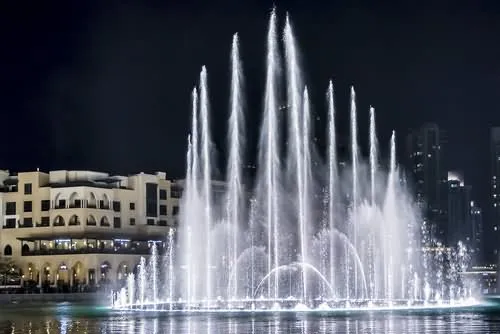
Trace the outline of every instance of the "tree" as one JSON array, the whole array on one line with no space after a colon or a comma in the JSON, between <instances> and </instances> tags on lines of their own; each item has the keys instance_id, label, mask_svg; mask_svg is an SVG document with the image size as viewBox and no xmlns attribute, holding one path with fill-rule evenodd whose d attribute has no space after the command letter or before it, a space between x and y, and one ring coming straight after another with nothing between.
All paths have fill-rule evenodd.
<instances>
[{"instance_id":1,"label":"tree","mask_svg":"<svg viewBox=\"0 0 500 334\"><path fill-rule=\"evenodd\" d=\"M20 274L19 269L11 259L4 257L0 257L0 281L2 286L18 283L20 280Z\"/></svg>"}]
</instances>

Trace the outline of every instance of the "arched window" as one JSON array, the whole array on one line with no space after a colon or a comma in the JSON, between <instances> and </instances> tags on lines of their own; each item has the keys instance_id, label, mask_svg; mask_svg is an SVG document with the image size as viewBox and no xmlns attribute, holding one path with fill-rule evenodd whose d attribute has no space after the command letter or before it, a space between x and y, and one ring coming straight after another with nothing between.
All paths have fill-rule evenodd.
<instances>
[{"instance_id":1,"label":"arched window","mask_svg":"<svg viewBox=\"0 0 500 334\"><path fill-rule=\"evenodd\" d=\"M69 207L72 208L79 208L83 207L82 204L82 202L77 192L73 192L70 197L69 200Z\"/></svg>"},{"instance_id":2,"label":"arched window","mask_svg":"<svg viewBox=\"0 0 500 334\"><path fill-rule=\"evenodd\" d=\"M66 201L63 197L61 193L59 193L55 196L54 203L54 207L57 209L62 209L66 208Z\"/></svg>"},{"instance_id":3,"label":"arched window","mask_svg":"<svg viewBox=\"0 0 500 334\"><path fill-rule=\"evenodd\" d=\"M96 208L97 206L97 202L95 194L92 191L89 196L89 198L87 207L90 208Z\"/></svg>"},{"instance_id":4,"label":"arched window","mask_svg":"<svg viewBox=\"0 0 500 334\"><path fill-rule=\"evenodd\" d=\"M69 221L69 225L71 226L80 225L80 221L77 215L73 215L73 217L72 215Z\"/></svg>"},{"instance_id":5,"label":"arched window","mask_svg":"<svg viewBox=\"0 0 500 334\"><path fill-rule=\"evenodd\" d=\"M104 216L101 218L100 225L101 226L110 226L109 220L108 220L106 216Z\"/></svg>"},{"instance_id":6,"label":"arched window","mask_svg":"<svg viewBox=\"0 0 500 334\"><path fill-rule=\"evenodd\" d=\"M12 256L12 247L10 245L6 245L4 249L4 256Z\"/></svg>"},{"instance_id":7,"label":"arched window","mask_svg":"<svg viewBox=\"0 0 500 334\"><path fill-rule=\"evenodd\" d=\"M65 222L62 216L58 215L60 216L56 216L53 222L53 226L65 226Z\"/></svg>"},{"instance_id":8,"label":"arched window","mask_svg":"<svg viewBox=\"0 0 500 334\"><path fill-rule=\"evenodd\" d=\"M103 194L103 196L100 202L100 209L109 209L110 207L110 202L109 197L105 194Z\"/></svg>"},{"instance_id":9,"label":"arched window","mask_svg":"<svg viewBox=\"0 0 500 334\"><path fill-rule=\"evenodd\" d=\"M87 219L87 225L92 226L96 226L96 220L94 216L93 215L89 215Z\"/></svg>"},{"instance_id":10,"label":"arched window","mask_svg":"<svg viewBox=\"0 0 500 334\"><path fill-rule=\"evenodd\" d=\"M30 249L28 245L26 244L25 243L22 247L22 253L23 255L29 253Z\"/></svg>"}]
</instances>

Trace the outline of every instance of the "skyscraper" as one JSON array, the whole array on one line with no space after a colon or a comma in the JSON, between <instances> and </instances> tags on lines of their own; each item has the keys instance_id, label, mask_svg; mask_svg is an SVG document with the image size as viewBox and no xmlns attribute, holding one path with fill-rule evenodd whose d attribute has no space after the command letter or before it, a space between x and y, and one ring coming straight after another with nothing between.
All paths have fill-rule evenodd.
<instances>
[{"instance_id":1,"label":"skyscraper","mask_svg":"<svg viewBox=\"0 0 500 334\"><path fill-rule=\"evenodd\" d=\"M471 220L471 210L470 206L471 198L471 185L464 185L464 178L460 172L448 172L448 207L447 244L450 246L455 246L460 240L470 248L472 247L473 239L473 230Z\"/></svg>"},{"instance_id":2,"label":"skyscraper","mask_svg":"<svg viewBox=\"0 0 500 334\"><path fill-rule=\"evenodd\" d=\"M417 202L421 208L424 216L425 231L427 236L424 242L427 243L434 241L438 241L445 242L447 231L447 209L448 205L447 196L448 190L447 175L447 171L444 160L444 151L445 135L441 129L435 124L430 123L410 132L407 138L406 164L408 169L409 180L412 185Z\"/></svg>"},{"instance_id":3,"label":"skyscraper","mask_svg":"<svg viewBox=\"0 0 500 334\"><path fill-rule=\"evenodd\" d=\"M487 239L485 241L487 246L486 250L487 259L496 263L496 258L498 254L499 247L498 242L500 241L499 237L500 219L500 127L492 127L490 134L491 156L491 183L490 212L488 221L485 227Z\"/></svg>"},{"instance_id":4,"label":"skyscraper","mask_svg":"<svg viewBox=\"0 0 500 334\"><path fill-rule=\"evenodd\" d=\"M472 201L470 203L470 217L472 229L473 237L471 248L473 252L473 259L477 261L482 260L483 246L482 242L483 238L483 226L482 211L476 202Z\"/></svg>"}]
</instances>

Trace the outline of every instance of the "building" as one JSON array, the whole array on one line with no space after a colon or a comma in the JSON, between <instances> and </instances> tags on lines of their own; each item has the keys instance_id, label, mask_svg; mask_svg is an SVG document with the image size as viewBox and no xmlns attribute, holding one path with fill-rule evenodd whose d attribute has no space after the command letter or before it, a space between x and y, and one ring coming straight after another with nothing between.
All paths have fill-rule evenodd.
<instances>
[{"instance_id":1,"label":"building","mask_svg":"<svg viewBox=\"0 0 500 334\"><path fill-rule=\"evenodd\" d=\"M470 208L470 217L472 229L473 241L472 239L471 250L475 253L473 258L476 262L482 260L483 252L483 246L482 242L483 238L483 224L482 211L478 204L474 201L471 200L469 210Z\"/></svg>"},{"instance_id":2,"label":"building","mask_svg":"<svg viewBox=\"0 0 500 334\"><path fill-rule=\"evenodd\" d=\"M4 171L0 173L1 194L0 217L1 224L0 239L0 251L2 256L12 259L21 270L23 281L47 290L56 288L65 290L102 285L107 282L122 282L128 273L136 270L141 256L148 255L153 244L158 244L160 251L166 246L168 232L177 226L181 189L173 182L166 179L165 173L148 174L142 173L129 176L113 176L102 172L58 170L47 173L38 171L19 173L13 176Z\"/></svg>"},{"instance_id":3,"label":"building","mask_svg":"<svg viewBox=\"0 0 500 334\"><path fill-rule=\"evenodd\" d=\"M450 246L456 245L460 240L470 248L474 237L470 214L471 190L471 186L464 184L463 174L456 172L448 172L448 225L447 229L448 233L447 238L447 244Z\"/></svg>"},{"instance_id":4,"label":"building","mask_svg":"<svg viewBox=\"0 0 500 334\"><path fill-rule=\"evenodd\" d=\"M423 213L426 238L424 242L429 243L437 241L445 242L447 238L447 213L448 203L447 196L448 190L447 173L447 169L445 165L444 153L445 135L436 124L427 124L418 129L411 131L407 137L405 161L408 172L407 174L410 188L412 188L417 202Z\"/></svg>"},{"instance_id":5,"label":"building","mask_svg":"<svg viewBox=\"0 0 500 334\"><path fill-rule=\"evenodd\" d=\"M496 263L495 259L499 256L499 245L500 237L499 233L500 223L500 127L492 127L490 134L491 160L491 185L490 208L488 218L488 222L485 227L486 237L485 241L487 248L485 251L487 256L487 260L490 262Z\"/></svg>"}]
</instances>

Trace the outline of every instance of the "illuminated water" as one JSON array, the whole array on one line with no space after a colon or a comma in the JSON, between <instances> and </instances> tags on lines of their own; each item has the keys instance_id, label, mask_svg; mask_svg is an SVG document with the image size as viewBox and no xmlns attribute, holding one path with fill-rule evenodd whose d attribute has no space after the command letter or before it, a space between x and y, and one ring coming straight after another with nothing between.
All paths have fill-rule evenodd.
<instances>
[{"instance_id":1,"label":"illuminated water","mask_svg":"<svg viewBox=\"0 0 500 334\"><path fill-rule=\"evenodd\" d=\"M255 180L246 180L243 168L247 155L245 113L256 112L253 105L246 105L244 95L244 69L239 50L241 42L237 34L233 35L230 57L231 73L228 94L229 106L227 124L227 166L224 182L213 182L218 169L211 129L209 71L202 65L198 85L192 91L192 127L188 139L186 178L176 235L165 236L164 253L153 247L153 256L142 260L137 276L111 298L116 309L178 311L187 313L220 310L243 310L258 313L281 310L294 312L362 308L368 311L378 308L467 305L474 294L474 287L459 274L467 267L468 254L463 244L447 248L431 240L422 240L421 228L423 220L405 184L396 156L396 133L392 131L388 157L379 157L375 110L358 108L355 90L350 86L350 110L335 110L335 91L332 81L326 87L325 101L313 102L302 74L299 48L289 15L281 23L275 9L270 16L267 43L265 85L263 89L263 106L255 175ZM337 115L342 112L350 116L350 154L342 165L337 154ZM316 144L312 119L315 106L327 103L327 149L321 154ZM369 143L359 143L360 131L369 132ZM361 117L369 119L370 129L360 129ZM369 157L363 157L363 148L368 145Z\"/></svg>"},{"instance_id":2,"label":"illuminated water","mask_svg":"<svg viewBox=\"0 0 500 334\"><path fill-rule=\"evenodd\" d=\"M500 315L495 308L480 308L465 310L458 312L439 311L391 312L365 313L356 314L340 313L333 316L325 316L319 313L297 314L281 314L249 315L242 313L234 313L229 316L222 314L213 314L207 313L196 315L171 317L164 313L144 312L124 313L103 308L65 304L48 304L41 306L2 305L0 316L0 333L91 333L173 333L178 334L209 333L296 333L307 334L328 333L407 334L456 333L500 333Z\"/></svg>"}]
</instances>

